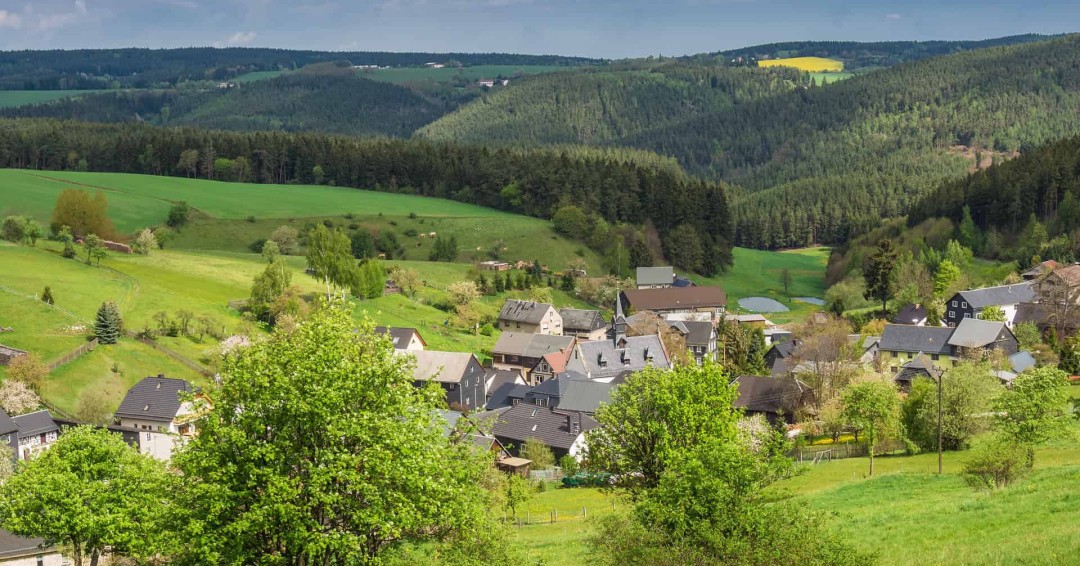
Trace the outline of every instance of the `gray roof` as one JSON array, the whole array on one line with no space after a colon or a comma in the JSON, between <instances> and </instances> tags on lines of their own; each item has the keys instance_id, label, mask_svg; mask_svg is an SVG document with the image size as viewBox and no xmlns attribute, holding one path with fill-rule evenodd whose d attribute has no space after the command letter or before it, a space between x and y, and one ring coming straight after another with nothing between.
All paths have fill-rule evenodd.
<instances>
[{"instance_id":1,"label":"gray roof","mask_svg":"<svg viewBox=\"0 0 1080 566\"><path fill-rule=\"evenodd\" d=\"M189 383L183 380L158 376L144 378L129 390L114 415L119 418L128 418L170 422L176 417L181 405L180 393L190 393L194 390Z\"/></svg>"},{"instance_id":2,"label":"gray roof","mask_svg":"<svg viewBox=\"0 0 1080 566\"><path fill-rule=\"evenodd\" d=\"M940 377L943 370L935 365L929 356L920 353L914 358L901 366L897 374L894 378L895 382L909 383L920 377L927 377L935 379Z\"/></svg>"},{"instance_id":3,"label":"gray roof","mask_svg":"<svg viewBox=\"0 0 1080 566\"><path fill-rule=\"evenodd\" d=\"M682 321L679 324L683 325L687 332L685 338L688 345L707 345L712 339L714 328L710 322Z\"/></svg>"},{"instance_id":4,"label":"gray roof","mask_svg":"<svg viewBox=\"0 0 1080 566\"><path fill-rule=\"evenodd\" d=\"M11 419L19 426L18 437L28 437L58 431L60 430L47 409L14 417Z\"/></svg>"},{"instance_id":5,"label":"gray roof","mask_svg":"<svg viewBox=\"0 0 1080 566\"><path fill-rule=\"evenodd\" d=\"M1035 366L1036 365L1036 361L1033 355L1027 351L1020 351L1010 356L1009 361L1013 372L1020 373Z\"/></svg>"},{"instance_id":6,"label":"gray roof","mask_svg":"<svg viewBox=\"0 0 1080 566\"><path fill-rule=\"evenodd\" d=\"M459 411L447 410L439 410L438 412L444 422L443 427L445 436L450 436L456 428L458 421L462 418L463 414Z\"/></svg>"},{"instance_id":7,"label":"gray roof","mask_svg":"<svg viewBox=\"0 0 1080 566\"><path fill-rule=\"evenodd\" d=\"M1015 284L961 291L957 295L974 308L980 309L989 306L1013 305L1023 302L1035 301L1036 293L1033 281Z\"/></svg>"},{"instance_id":8,"label":"gray roof","mask_svg":"<svg viewBox=\"0 0 1080 566\"><path fill-rule=\"evenodd\" d=\"M666 267L638 267L636 270L636 281L637 285L672 285L675 277L674 270L670 265Z\"/></svg>"},{"instance_id":9,"label":"gray roof","mask_svg":"<svg viewBox=\"0 0 1080 566\"><path fill-rule=\"evenodd\" d=\"M555 398L551 406L562 410L579 411L589 413L595 413L601 403L609 403L611 392L614 386L610 383L605 383L577 377L575 373L569 372L558 377L543 382L529 391L528 397L546 396Z\"/></svg>"},{"instance_id":10,"label":"gray roof","mask_svg":"<svg viewBox=\"0 0 1080 566\"><path fill-rule=\"evenodd\" d=\"M949 341L954 329L945 327L919 326L889 324L885 326L879 344L880 350L916 353L939 354L949 355L951 351Z\"/></svg>"},{"instance_id":11,"label":"gray roof","mask_svg":"<svg viewBox=\"0 0 1080 566\"><path fill-rule=\"evenodd\" d=\"M51 554L55 552L51 550L43 550L42 546L44 542L42 538L27 538L16 535L4 529L0 529L0 559L11 559L23 557L32 557L41 554Z\"/></svg>"},{"instance_id":12,"label":"gray roof","mask_svg":"<svg viewBox=\"0 0 1080 566\"><path fill-rule=\"evenodd\" d=\"M0 434L8 434L16 432L19 430L18 424L0 407Z\"/></svg>"},{"instance_id":13,"label":"gray roof","mask_svg":"<svg viewBox=\"0 0 1080 566\"><path fill-rule=\"evenodd\" d=\"M670 369L671 365L659 336L655 335L624 337L625 343L619 348L613 339L580 342L567 364L567 370L576 372L593 379L613 378L624 372L635 372L650 366Z\"/></svg>"},{"instance_id":14,"label":"gray roof","mask_svg":"<svg viewBox=\"0 0 1080 566\"><path fill-rule=\"evenodd\" d=\"M892 320L894 324L917 324L926 321L928 313L926 307L922 305L918 305L909 303L902 308Z\"/></svg>"},{"instance_id":15,"label":"gray roof","mask_svg":"<svg viewBox=\"0 0 1080 566\"><path fill-rule=\"evenodd\" d=\"M506 383L524 383L520 370L506 370L491 368L485 369L485 379L489 388L493 388L498 387Z\"/></svg>"},{"instance_id":16,"label":"gray roof","mask_svg":"<svg viewBox=\"0 0 1080 566\"><path fill-rule=\"evenodd\" d=\"M580 433L584 433L600 426L594 419L582 413L524 404L520 404L499 413L492 432L496 436L520 443L533 437L553 448L568 450L580 435L571 432L570 420L580 421Z\"/></svg>"},{"instance_id":17,"label":"gray roof","mask_svg":"<svg viewBox=\"0 0 1080 566\"><path fill-rule=\"evenodd\" d=\"M572 346L576 339L571 336L559 336L513 332L502 332L493 349L493 353L515 355L532 358L540 358L547 354L561 351Z\"/></svg>"},{"instance_id":18,"label":"gray roof","mask_svg":"<svg viewBox=\"0 0 1080 566\"><path fill-rule=\"evenodd\" d=\"M430 351L410 351L404 354L415 357L416 362L413 374L415 380L429 381L430 380L445 383L456 383L460 382L474 357L472 353Z\"/></svg>"},{"instance_id":19,"label":"gray roof","mask_svg":"<svg viewBox=\"0 0 1080 566\"><path fill-rule=\"evenodd\" d=\"M578 331L589 332L606 327L606 323L598 310L591 310L567 308L559 309L559 313L562 318L564 331Z\"/></svg>"},{"instance_id":20,"label":"gray roof","mask_svg":"<svg viewBox=\"0 0 1080 566\"><path fill-rule=\"evenodd\" d=\"M792 414L802 407L808 396L812 395L810 388L797 379L777 377L749 376L740 376L733 381L737 385L739 395L734 403L735 407L750 411L768 413L777 413L781 412Z\"/></svg>"},{"instance_id":21,"label":"gray roof","mask_svg":"<svg viewBox=\"0 0 1080 566\"><path fill-rule=\"evenodd\" d=\"M389 333L391 339L395 349L406 349L412 339L413 335L417 336L422 344L427 345L416 328L398 327L392 327L388 328L384 326L375 326L375 332L381 335Z\"/></svg>"},{"instance_id":22,"label":"gray roof","mask_svg":"<svg viewBox=\"0 0 1080 566\"><path fill-rule=\"evenodd\" d=\"M1002 330L1006 328L1005 323L989 321L972 318L965 318L957 325L948 341L950 345L961 347L976 348L984 347L995 342Z\"/></svg>"},{"instance_id":23,"label":"gray roof","mask_svg":"<svg viewBox=\"0 0 1080 566\"><path fill-rule=\"evenodd\" d=\"M551 304L512 299L508 299L504 304L497 319L515 322L522 322L530 324L539 324L548 310L553 308Z\"/></svg>"}]
</instances>

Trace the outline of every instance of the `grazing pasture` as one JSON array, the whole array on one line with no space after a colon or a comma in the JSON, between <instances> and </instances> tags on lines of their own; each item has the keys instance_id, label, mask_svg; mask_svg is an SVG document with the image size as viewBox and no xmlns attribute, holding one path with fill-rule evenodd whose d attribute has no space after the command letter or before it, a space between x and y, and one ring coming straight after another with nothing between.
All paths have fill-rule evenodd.
<instances>
[{"instance_id":1,"label":"grazing pasture","mask_svg":"<svg viewBox=\"0 0 1080 566\"><path fill-rule=\"evenodd\" d=\"M830 73L841 73L844 69L844 62L832 59L817 57L796 57L794 58L787 58L763 60L758 61L759 67L770 67L783 66L796 68L800 70L815 73L829 72Z\"/></svg>"}]
</instances>

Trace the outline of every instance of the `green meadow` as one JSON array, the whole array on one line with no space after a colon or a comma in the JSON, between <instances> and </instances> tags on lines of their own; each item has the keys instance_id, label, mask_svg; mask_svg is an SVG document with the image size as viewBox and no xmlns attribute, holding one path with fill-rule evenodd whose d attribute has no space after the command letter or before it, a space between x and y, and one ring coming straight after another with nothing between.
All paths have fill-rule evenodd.
<instances>
[{"instance_id":1,"label":"green meadow","mask_svg":"<svg viewBox=\"0 0 1080 566\"><path fill-rule=\"evenodd\" d=\"M0 90L0 108L7 108L47 102L106 91L100 90Z\"/></svg>"},{"instance_id":2,"label":"green meadow","mask_svg":"<svg viewBox=\"0 0 1080 566\"><path fill-rule=\"evenodd\" d=\"M420 82L429 82L441 83L450 82L458 79L477 80L485 78L493 79L499 76L506 78L522 75L529 75L561 71L572 70L572 67L560 66L525 65L518 66L510 65L480 65L460 68L452 67L435 68L419 67L398 67L394 68L362 70L358 71L362 77L397 84Z\"/></svg>"},{"instance_id":3,"label":"green meadow","mask_svg":"<svg viewBox=\"0 0 1080 566\"><path fill-rule=\"evenodd\" d=\"M825 270L831 249L822 247L782 251L768 251L739 248L733 248L734 265L727 273L711 278L690 276L697 284L722 286L726 290L730 312L748 312L739 309L737 299L749 297L766 297L779 301L789 308L789 312L777 313L764 313L771 321L780 324L801 320L821 308L810 304L793 300L794 297L823 298L825 287ZM791 279L786 294L784 288L782 274L787 269Z\"/></svg>"}]
</instances>

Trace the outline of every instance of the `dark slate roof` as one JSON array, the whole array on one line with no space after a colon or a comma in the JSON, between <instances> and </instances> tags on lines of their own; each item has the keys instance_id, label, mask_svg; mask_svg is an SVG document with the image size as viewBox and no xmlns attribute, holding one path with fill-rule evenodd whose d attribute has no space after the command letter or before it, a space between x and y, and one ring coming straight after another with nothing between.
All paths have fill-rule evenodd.
<instances>
[{"instance_id":1,"label":"dark slate roof","mask_svg":"<svg viewBox=\"0 0 1080 566\"><path fill-rule=\"evenodd\" d=\"M521 378L519 372L515 371L495 370L495 377L489 369L488 401L485 406L487 410L512 406L513 393L520 393L515 397L521 399L528 387Z\"/></svg>"},{"instance_id":2,"label":"dark slate roof","mask_svg":"<svg viewBox=\"0 0 1080 566\"><path fill-rule=\"evenodd\" d=\"M770 350L775 350L781 359L785 359L792 356L796 348L796 343L792 340L788 340L786 341L778 342L773 344Z\"/></svg>"},{"instance_id":3,"label":"dark slate roof","mask_svg":"<svg viewBox=\"0 0 1080 566\"><path fill-rule=\"evenodd\" d=\"M183 380L159 376L145 378L130 389L115 413L115 417L171 422L176 416L181 406L180 393L190 393L194 390L189 383Z\"/></svg>"},{"instance_id":4,"label":"dark slate roof","mask_svg":"<svg viewBox=\"0 0 1080 566\"><path fill-rule=\"evenodd\" d=\"M551 406L563 410L595 413L601 403L608 403L614 385L610 383L605 383L577 377L575 373L567 373L557 377L543 382L530 390L527 399L540 395L556 398Z\"/></svg>"},{"instance_id":5,"label":"dark slate roof","mask_svg":"<svg viewBox=\"0 0 1080 566\"><path fill-rule=\"evenodd\" d=\"M601 426L597 422L586 414L524 404L520 404L500 413L492 431L495 436L521 443L530 438L536 438L550 447L565 450L569 449L579 436L571 432L570 419L580 420L580 434Z\"/></svg>"},{"instance_id":6,"label":"dark slate roof","mask_svg":"<svg viewBox=\"0 0 1080 566\"><path fill-rule=\"evenodd\" d=\"M688 345L707 345L711 340L714 327L710 322L686 321L679 322L686 328L685 339Z\"/></svg>"},{"instance_id":7,"label":"dark slate roof","mask_svg":"<svg viewBox=\"0 0 1080 566\"><path fill-rule=\"evenodd\" d=\"M551 306L550 304L512 299L508 299L504 304L497 319L532 324L539 324L542 320L544 315Z\"/></svg>"},{"instance_id":8,"label":"dark slate roof","mask_svg":"<svg viewBox=\"0 0 1080 566\"><path fill-rule=\"evenodd\" d=\"M894 382L909 383L918 377L929 377L935 379L941 376L943 370L935 365L930 357L924 354L919 354L910 361L902 365L894 378Z\"/></svg>"},{"instance_id":9,"label":"dark slate roof","mask_svg":"<svg viewBox=\"0 0 1080 566\"><path fill-rule=\"evenodd\" d=\"M613 378L626 371L635 372L650 366L669 368L671 364L665 352L659 336L655 335L625 337L625 345L619 348L613 339L580 342L567 364L567 370L576 372L592 379L602 379Z\"/></svg>"},{"instance_id":10,"label":"dark slate roof","mask_svg":"<svg viewBox=\"0 0 1080 566\"><path fill-rule=\"evenodd\" d=\"M12 418L19 428L18 435L20 437L34 436L51 432L59 431L59 426L56 424L48 410L39 411L18 416Z\"/></svg>"},{"instance_id":11,"label":"dark slate roof","mask_svg":"<svg viewBox=\"0 0 1080 566\"><path fill-rule=\"evenodd\" d=\"M994 343L999 335L1006 326L1003 322L988 321L972 318L965 318L957 326L950 337L948 343L953 346L973 348L981 348Z\"/></svg>"},{"instance_id":12,"label":"dark slate roof","mask_svg":"<svg viewBox=\"0 0 1080 566\"><path fill-rule=\"evenodd\" d=\"M983 308L989 306L1013 305L1023 302L1030 302L1035 300L1036 294L1034 283L1030 282L962 291L957 295L974 308Z\"/></svg>"},{"instance_id":13,"label":"dark slate roof","mask_svg":"<svg viewBox=\"0 0 1080 566\"><path fill-rule=\"evenodd\" d=\"M485 372L485 376L487 387L491 389L498 387L506 383L524 383L520 370L504 370L491 368L487 368Z\"/></svg>"},{"instance_id":14,"label":"dark slate roof","mask_svg":"<svg viewBox=\"0 0 1080 566\"><path fill-rule=\"evenodd\" d=\"M918 305L909 303L902 308L891 321L896 324L905 324L909 325L916 324L923 322L927 319L927 309L922 305Z\"/></svg>"},{"instance_id":15,"label":"dark slate roof","mask_svg":"<svg viewBox=\"0 0 1080 566\"><path fill-rule=\"evenodd\" d=\"M16 535L4 529L0 529L0 559L10 559L29 556L35 556L39 554L49 554L54 551L46 551L42 550L43 539L39 538L27 538Z\"/></svg>"},{"instance_id":16,"label":"dark slate roof","mask_svg":"<svg viewBox=\"0 0 1080 566\"><path fill-rule=\"evenodd\" d=\"M1035 366L1037 361L1029 351L1020 351L1010 356L1009 360L1013 373L1020 373Z\"/></svg>"},{"instance_id":17,"label":"dark slate roof","mask_svg":"<svg viewBox=\"0 0 1080 566\"><path fill-rule=\"evenodd\" d=\"M414 334L418 337L421 343L426 346L425 342L417 329L404 327L392 327L388 328L384 326L375 326L375 332L381 335L389 333L391 339L395 349L406 349Z\"/></svg>"},{"instance_id":18,"label":"dark slate roof","mask_svg":"<svg viewBox=\"0 0 1080 566\"><path fill-rule=\"evenodd\" d=\"M19 430L19 425L0 407L0 435L14 433Z\"/></svg>"},{"instance_id":19,"label":"dark slate roof","mask_svg":"<svg viewBox=\"0 0 1080 566\"><path fill-rule=\"evenodd\" d=\"M636 311L647 310L665 310L707 308L714 308L726 306L727 300L726 294L722 288L711 286L693 286L691 287L677 287L650 289L634 289L622 291L622 296L626 303Z\"/></svg>"},{"instance_id":20,"label":"dark slate roof","mask_svg":"<svg viewBox=\"0 0 1080 566\"><path fill-rule=\"evenodd\" d=\"M675 278L674 269L670 266L664 267L638 267L636 270L636 281L637 285L672 285Z\"/></svg>"},{"instance_id":21,"label":"dark slate roof","mask_svg":"<svg viewBox=\"0 0 1080 566\"><path fill-rule=\"evenodd\" d=\"M943 327L899 325L890 324L885 326L879 344L879 350L905 352L949 355L952 351L948 341L953 332L952 328Z\"/></svg>"},{"instance_id":22,"label":"dark slate roof","mask_svg":"<svg viewBox=\"0 0 1080 566\"><path fill-rule=\"evenodd\" d=\"M585 332L589 332L606 327L606 323L598 310L591 310L567 308L559 309L559 313L563 320L563 327L564 331Z\"/></svg>"},{"instance_id":23,"label":"dark slate roof","mask_svg":"<svg viewBox=\"0 0 1080 566\"><path fill-rule=\"evenodd\" d=\"M502 332L493 349L493 353L516 355L531 358L540 358L552 352L558 352L571 347L575 343L575 338L571 336L558 336L539 334L533 334L517 332Z\"/></svg>"},{"instance_id":24,"label":"dark slate roof","mask_svg":"<svg viewBox=\"0 0 1080 566\"><path fill-rule=\"evenodd\" d=\"M797 379L774 377L752 376L740 376L733 381L738 387L739 395L733 406L750 411L768 413L782 413L791 414L802 407L808 396L812 395L810 388Z\"/></svg>"}]
</instances>

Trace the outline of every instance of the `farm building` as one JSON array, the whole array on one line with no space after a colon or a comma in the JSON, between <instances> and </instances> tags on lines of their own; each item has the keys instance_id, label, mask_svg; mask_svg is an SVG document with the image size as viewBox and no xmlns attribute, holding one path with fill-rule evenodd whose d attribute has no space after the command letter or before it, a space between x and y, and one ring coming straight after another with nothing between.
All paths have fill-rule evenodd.
<instances>
[{"instance_id":1,"label":"farm building","mask_svg":"<svg viewBox=\"0 0 1080 566\"><path fill-rule=\"evenodd\" d=\"M7 366L16 358L27 354L27 352L6 346L0 344L0 365Z\"/></svg>"}]
</instances>

